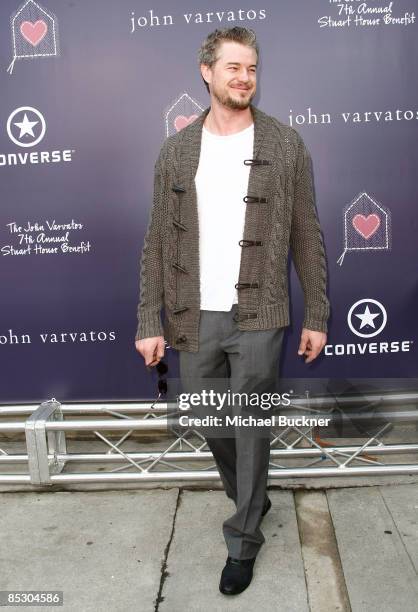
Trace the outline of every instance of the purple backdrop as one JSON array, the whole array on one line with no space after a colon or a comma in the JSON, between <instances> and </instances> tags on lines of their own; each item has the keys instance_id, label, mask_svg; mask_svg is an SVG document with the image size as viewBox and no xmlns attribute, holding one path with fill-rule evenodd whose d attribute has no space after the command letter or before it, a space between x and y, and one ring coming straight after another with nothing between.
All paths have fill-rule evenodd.
<instances>
[{"instance_id":1,"label":"purple backdrop","mask_svg":"<svg viewBox=\"0 0 418 612\"><path fill-rule=\"evenodd\" d=\"M418 129L416 64L418 41L414 0L333 3L326 0L309 0L256 3L231 0L226 10L221 3L108 0L22 2L3 0L0 7L1 100L0 105L0 263L1 310L0 331L1 378L0 403L42 401L53 396L60 401L140 399L153 395L155 385L134 346L139 285L139 259L152 200L153 166L164 137L181 127L210 102L197 66L197 50L204 36L218 26L243 25L255 29L262 50L256 106L299 130L312 155L318 213L323 231L329 269L329 296L332 308L326 351L308 367L297 354L303 311L303 297L293 266L291 270L291 325L286 333L281 368L283 377L354 378L366 377L417 378L416 348L417 276L417 205ZM177 352L167 349L171 376L177 376Z\"/></svg>"}]
</instances>

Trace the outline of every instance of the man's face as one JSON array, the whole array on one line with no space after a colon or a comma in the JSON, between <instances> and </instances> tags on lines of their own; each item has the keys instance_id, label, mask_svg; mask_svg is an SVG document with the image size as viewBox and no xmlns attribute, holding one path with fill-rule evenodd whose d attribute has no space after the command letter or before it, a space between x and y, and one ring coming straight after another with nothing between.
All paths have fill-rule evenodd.
<instances>
[{"instance_id":1,"label":"man's face","mask_svg":"<svg viewBox=\"0 0 418 612\"><path fill-rule=\"evenodd\" d=\"M223 41L219 47L217 56L218 58L211 68L201 64L203 78L209 83L211 94L217 99L219 103L230 109L241 110L246 109L249 105L254 97L256 92L256 73L257 55L255 50L242 44L230 41Z\"/></svg>"}]
</instances>

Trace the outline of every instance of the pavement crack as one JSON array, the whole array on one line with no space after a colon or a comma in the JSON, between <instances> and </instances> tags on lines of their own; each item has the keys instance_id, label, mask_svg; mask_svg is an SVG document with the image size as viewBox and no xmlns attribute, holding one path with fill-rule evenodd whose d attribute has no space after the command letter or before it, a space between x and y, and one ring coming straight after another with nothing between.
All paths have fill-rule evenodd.
<instances>
[{"instance_id":1,"label":"pavement crack","mask_svg":"<svg viewBox=\"0 0 418 612\"><path fill-rule=\"evenodd\" d=\"M324 492L326 504L330 521L330 527L335 548L335 550L341 582L340 587L348 612L351 612L352 608L345 576L343 564L339 547L338 542L337 536L329 502L329 498L326 489Z\"/></svg>"},{"instance_id":2,"label":"pavement crack","mask_svg":"<svg viewBox=\"0 0 418 612\"><path fill-rule=\"evenodd\" d=\"M326 493L325 491L307 491L299 490L294 493L296 516L298 527L302 559L304 568L308 605L310 612L323 612L331 610L342 612L352 612L334 527Z\"/></svg>"},{"instance_id":3,"label":"pavement crack","mask_svg":"<svg viewBox=\"0 0 418 612\"><path fill-rule=\"evenodd\" d=\"M383 494L380 486L377 487L378 492L387 511L392 521L393 529L397 534L401 545L411 565L412 570L417 574L418 574L414 561L406 545L404 538L403 538L396 522L390 508L389 507Z\"/></svg>"},{"instance_id":4,"label":"pavement crack","mask_svg":"<svg viewBox=\"0 0 418 612\"><path fill-rule=\"evenodd\" d=\"M293 493L293 500L295 511L299 541L299 545L301 553L302 562L304 566L304 572L303 572L305 583L306 601L309 612L312 612L310 604L309 594L309 590L307 578L307 572L306 572L304 560L302 552L302 536L300 522L297 509L297 499L294 490Z\"/></svg>"},{"instance_id":5,"label":"pavement crack","mask_svg":"<svg viewBox=\"0 0 418 612\"><path fill-rule=\"evenodd\" d=\"M160 604L164 599L162 593L165 581L169 574L167 570L168 558L169 553L172 541L174 536L177 513L180 504L182 491L180 488L178 492L173 518L171 532L166 546L164 550L164 557L161 564L161 570L159 588L157 596L155 602L154 612L158 612Z\"/></svg>"}]
</instances>

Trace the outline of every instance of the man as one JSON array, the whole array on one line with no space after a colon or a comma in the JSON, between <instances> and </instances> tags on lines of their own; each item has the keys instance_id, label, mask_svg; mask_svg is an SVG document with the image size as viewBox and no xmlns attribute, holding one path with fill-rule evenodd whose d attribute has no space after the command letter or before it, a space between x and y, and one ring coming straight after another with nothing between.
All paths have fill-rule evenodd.
<instances>
[{"instance_id":1,"label":"man","mask_svg":"<svg viewBox=\"0 0 418 612\"><path fill-rule=\"evenodd\" d=\"M155 366L164 357L164 336L171 346L179 351L181 381L206 378L226 379L232 391L258 389L274 389L284 330L289 323L287 260L290 248L305 300L305 314L298 352L308 364L317 357L326 343L329 304L326 294L326 265L320 227L315 210L309 154L297 131L251 105L256 89L259 51L254 32L245 28L215 30L205 39L199 52L200 72L210 96L210 106L192 123L165 141L155 166L154 201L141 259L141 285L136 346L148 366ZM252 579L255 558L264 540L259 523L272 505L266 494L270 447L269 438L254 435L250 439L232 435L228 437L206 437L207 443L214 456L226 493L236 503L236 511L222 526L229 554L219 584L220 592L231 595L242 592ZM163 305L165 310L164 328L159 314Z\"/></svg>"}]
</instances>

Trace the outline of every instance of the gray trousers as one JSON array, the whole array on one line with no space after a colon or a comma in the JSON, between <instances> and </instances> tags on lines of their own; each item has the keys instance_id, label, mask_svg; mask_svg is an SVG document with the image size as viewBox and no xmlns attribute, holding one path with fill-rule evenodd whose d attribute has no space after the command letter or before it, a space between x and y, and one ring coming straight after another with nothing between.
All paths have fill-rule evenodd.
<instances>
[{"instance_id":1,"label":"gray trousers","mask_svg":"<svg viewBox=\"0 0 418 612\"><path fill-rule=\"evenodd\" d=\"M275 392L279 373L279 361L284 332L284 328L279 328L257 331L241 331L233 318L238 309L235 303L229 312L200 310L199 349L197 353L179 351L180 377L183 391L187 391L188 381L201 378L225 379L226 385L232 392ZM231 437L204 437L215 459L226 494L236 503L236 512L223 523L223 532L229 555L234 558L243 559L256 556L265 539L260 529L261 515L266 496L270 449L270 437L246 436L235 435Z\"/></svg>"}]
</instances>

